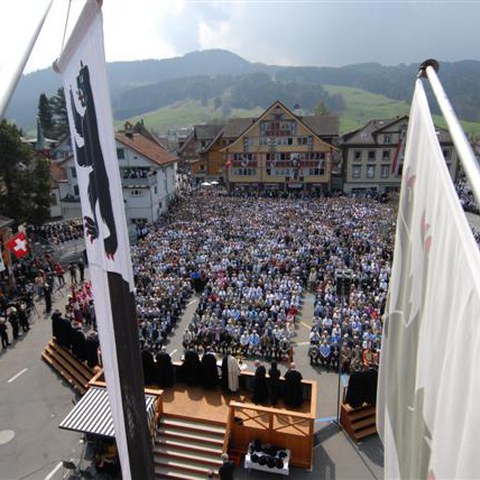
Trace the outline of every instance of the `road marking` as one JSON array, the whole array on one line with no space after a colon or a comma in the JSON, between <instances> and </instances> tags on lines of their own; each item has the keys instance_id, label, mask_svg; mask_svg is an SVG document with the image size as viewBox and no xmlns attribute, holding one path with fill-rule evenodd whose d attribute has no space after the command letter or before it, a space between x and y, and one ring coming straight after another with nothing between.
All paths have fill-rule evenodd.
<instances>
[{"instance_id":1,"label":"road marking","mask_svg":"<svg viewBox=\"0 0 480 480\"><path fill-rule=\"evenodd\" d=\"M46 476L44 480L50 480L55 474L62 466L62 462L59 462L54 469Z\"/></svg>"},{"instance_id":2,"label":"road marking","mask_svg":"<svg viewBox=\"0 0 480 480\"><path fill-rule=\"evenodd\" d=\"M171 356L175 354L178 350L179 349L174 349L170 354Z\"/></svg>"},{"instance_id":3,"label":"road marking","mask_svg":"<svg viewBox=\"0 0 480 480\"><path fill-rule=\"evenodd\" d=\"M315 423L328 423L332 422L336 420L336 417L322 417L324 418L319 418L315 419Z\"/></svg>"},{"instance_id":4,"label":"road marking","mask_svg":"<svg viewBox=\"0 0 480 480\"><path fill-rule=\"evenodd\" d=\"M305 342L301 342L295 343L295 345L300 346L308 345L311 343L308 341L303 341Z\"/></svg>"},{"instance_id":5,"label":"road marking","mask_svg":"<svg viewBox=\"0 0 480 480\"><path fill-rule=\"evenodd\" d=\"M191 301L186 305L189 306L197 301L196 299L195 299Z\"/></svg>"},{"instance_id":6,"label":"road marking","mask_svg":"<svg viewBox=\"0 0 480 480\"><path fill-rule=\"evenodd\" d=\"M309 329L313 328L312 327L312 326L305 323L306 322L301 321L300 324L305 327Z\"/></svg>"},{"instance_id":7,"label":"road marking","mask_svg":"<svg viewBox=\"0 0 480 480\"><path fill-rule=\"evenodd\" d=\"M11 383L12 382L28 370L28 368L24 368L24 369L9 379L7 383Z\"/></svg>"}]
</instances>

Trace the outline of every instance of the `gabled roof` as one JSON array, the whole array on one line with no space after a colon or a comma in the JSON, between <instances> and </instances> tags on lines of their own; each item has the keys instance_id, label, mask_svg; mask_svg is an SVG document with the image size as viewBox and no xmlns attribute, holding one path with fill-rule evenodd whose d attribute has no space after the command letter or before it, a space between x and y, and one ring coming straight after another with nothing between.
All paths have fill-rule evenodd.
<instances>
[{"instance_id":1,"label":"gabled roof","mask_svg":"<svg viewBox=\"0 0 480 480\"><path fill-rule=\"evenodd\" d=\"M254 118L230 118L227 122L223 130L223 137L225 138L234 139L240 136L249 126L253 124L257 120Z\"/></svg>"},{"instance_id":2,"label":"gabled roof","mask_svg":"<svg viewBox=\"0 0 480 480\"><path fill-rule=\"evenodd\" d=\"M223 124L205 124L203 125L194 125L194 131L195 139L200 141L205 140L211 140L216 137L219 131L223 128Z\"/></svg>"},{"instance_id":3,"label":"gabled roof","mask_svg":"<svg viewBox=\"0 0 480 480\"><path fill-rule=\"evenodd\" d=\"M157 142L155 142L137 133L134 133L130 135L126 135L125 133L116 133L115 137L118 142L135 151L158 165L167 165L177 161L177 157L171 154Z\"/></svg>"},{"instance_id":4,"label":"gabled roof","mask_svg":"<svg viewBox=\"0 0 480 480\"><path fill-rule=\"evenodd\" d=\"M359 129L352 132L348 133L343 136L343 144L372 144L376 143L375 137L375 133L380 129L385 127L385 125L389 125L395 120L390 119L386 120L372 120L368 122L365 126Z\"/></svg>"},{"instance_id":5,"label":"gabled roof","mask_svg":"<svg viewBox=\"0 0 480 480\"><path fill-rule=\"evenodd\" d=\"M297 116L281 102L277 100L270 105L263 113L252 122L250 124L237 138L233 143L234 145L240 136L248 133L248 131L264 119L269 112L273 109L279 107L283 110L290 116L295 119L314 135L319 138L319 140L330 146L336 150L339 150L331 144L322 139L318 133L314 130L306 123L302 119L302 118ZM229 147L227 146L222 149L223 150Z\"/></svg>"},{"instance_id":6,"label":"gabled roof","mask_svg":"<svg viewBox=\"0 0 480 480\"><path fill-rule=\"evenodd\" d=\"M319 136L338 136L339 132L339 119L337 115L327 115L318 115L312 116L298 117L306 125Z\"/></svg>"},{"instance_id":7,"label":"gabled roof","mask_svg":"<svg viewBox=\"0 0 480 480\"><path fill-rule=\"evenodd\" d=\"M407 114L406 115L392 119L374 120L369 121L365 126L344 135L342 145L368 145L377 144L377 136L383 132L389 129L397 123L406 122L408 123L409 118ZM448 131L439 127L435 126L439 143L452 143L451 137Z\"/></svg>"}]
</instances>

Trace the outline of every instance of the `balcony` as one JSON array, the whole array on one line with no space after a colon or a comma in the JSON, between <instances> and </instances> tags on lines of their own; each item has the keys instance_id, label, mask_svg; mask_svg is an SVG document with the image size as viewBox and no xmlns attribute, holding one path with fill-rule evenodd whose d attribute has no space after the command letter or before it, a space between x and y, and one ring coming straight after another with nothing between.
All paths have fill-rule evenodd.
<instances>
[{"instance_id":1,"label":"balcony","mask_svg":"<svg viewBox=\"0 0 480 480\"><path fill-rule=\"evenodd\" d=\"M130 178L122 178L121 180L123 188L124 187L148 187L153 186L157 184L157 176L155 175L150 175L146 177Z\"/></svg>"}]
</instances>

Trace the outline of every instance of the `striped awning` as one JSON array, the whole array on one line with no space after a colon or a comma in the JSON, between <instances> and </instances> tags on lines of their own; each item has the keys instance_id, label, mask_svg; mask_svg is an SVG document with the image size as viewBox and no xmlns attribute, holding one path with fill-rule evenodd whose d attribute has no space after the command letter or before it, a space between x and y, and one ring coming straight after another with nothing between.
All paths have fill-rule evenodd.
<instances>
[{"instance_id":1,"label":"striped awning","mask_svg":"<svg viewBox=\"0 0 480 480\"><path fill-rule=\"evenodd\" d=\"M59 428L78 432L93 434L108 437L115 437L115 433L107 391L105 388L91 387L62 422L60 423ZM149 426L155 415L155 401L157 397L153 395L145 395L146 409Z\"/></svg>"}]
</instances>

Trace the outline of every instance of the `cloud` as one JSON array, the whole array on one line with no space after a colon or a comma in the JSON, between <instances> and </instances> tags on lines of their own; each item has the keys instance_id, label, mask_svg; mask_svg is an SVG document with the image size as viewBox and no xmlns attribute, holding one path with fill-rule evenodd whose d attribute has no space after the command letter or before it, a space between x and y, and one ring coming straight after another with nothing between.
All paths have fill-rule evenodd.
<instances>
[{"instance_id":1,"label":"cloud","mask_svg":"<svg viewBox=\"0 0 480 480\"><path fill-rule=\"evenodd\" d=\"M237 0L135 0L103 0L106 61L130 60L179 56L195 50L210 48L222 48L230 50L251 61L288 65L324 65L339 66L352 63L371 62L390 64L422 62L426 57L435 57L442 61L450 61L480 58L477 37L480 1L464 0L433 0L411 1L389 0ZM2 0L2 16L0 20L0 43L9 47L0 49L0 67L7 58L18 59L49 0L17 0L10 2ZM68 2L53 1L52 9L27 67L27 71L48 67L59 54L63 33ZM72 0L69 31L77 19L85 0Z\"/></svg>"}]
</instances>

